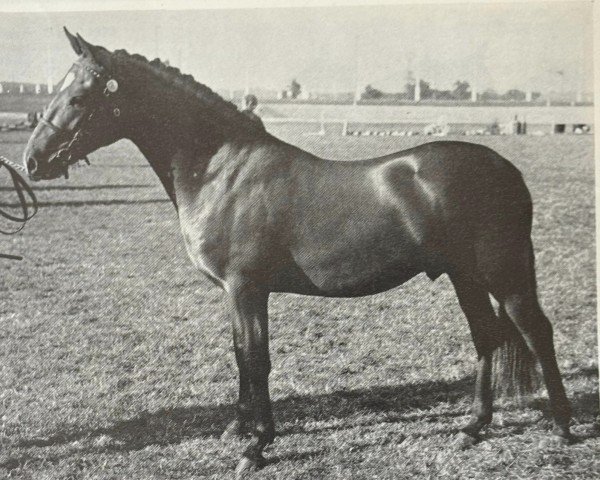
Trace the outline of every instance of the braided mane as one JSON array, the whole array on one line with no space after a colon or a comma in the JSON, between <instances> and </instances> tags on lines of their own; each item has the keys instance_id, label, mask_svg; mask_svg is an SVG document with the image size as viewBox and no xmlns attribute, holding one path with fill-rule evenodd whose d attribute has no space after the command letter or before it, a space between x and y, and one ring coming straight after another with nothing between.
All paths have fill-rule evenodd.
<instances>
[{"instance_id":1,"label":"braided mane","mask_svg":"<svg viewBox=\"0 0 600 480\"><path fill-rule=\"evenodd\" d=\"M178 68L167 65L158 58L151 61L141 54L129 54L124 48L110 53L111 57L118 61L123 61L127 63L132 61L139 65L146 67L151 72L156 74L170 85L178 87L195 98L217 118L222 120L222 125L227 128L235 127L250 132L264 132L262 127L238 110L236 106L223 98L207 86L196 81L192 75L182 73Z\"/></svg>"}]
</instances>

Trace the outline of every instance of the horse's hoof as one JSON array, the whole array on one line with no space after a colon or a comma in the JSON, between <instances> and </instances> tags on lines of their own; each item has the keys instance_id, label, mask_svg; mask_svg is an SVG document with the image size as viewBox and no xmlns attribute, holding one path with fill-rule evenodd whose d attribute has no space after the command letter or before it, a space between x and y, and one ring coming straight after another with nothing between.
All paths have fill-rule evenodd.
<instances>
[{"instance_id":1,"label":"horse's hoof","mask_svg":"<svg viewBox=\"0 0 600 480\"><path fill-rule=\"evenodd\" d=\"M462 431L457 434L456 438L453 443L454 449L459 450L464 450L469 448L475 445L479 441L478 437L467 433Z\"/></svg>"},{"instance_id":2,"label":"horse's hoof","mask_svg":"<svg viewBox=\"0 0 600 480\"><path fill-rule=\"evenodd\" d=\"M243 456L236 468L235 473L235 480L242 480L247 475L263 467L266 462L265 461L264 457L260 456L255 459L248 458L250 457Z\"/></svg>"},{"instance_id":3,"label":"horse's hoof","mask_svg":"<svg viewBox=\"0 0 600 480\"><path fill-rule=\"evenodd\" d=\"M239 439L243 436L242 426L241 422L237 419L231 421L225 429L220 438L221 441L225 442L229 442L230 440Z\"/></svg>"}]
</instances>

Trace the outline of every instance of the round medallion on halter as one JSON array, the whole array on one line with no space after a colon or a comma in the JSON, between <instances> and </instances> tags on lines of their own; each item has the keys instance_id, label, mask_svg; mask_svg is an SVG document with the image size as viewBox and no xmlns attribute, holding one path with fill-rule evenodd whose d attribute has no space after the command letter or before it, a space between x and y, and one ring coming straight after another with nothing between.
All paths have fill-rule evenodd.
<instances>
[{"instance_id":1,"label":"round medallion on halter","mask_svg":"<svg viewBox=\"0 0 600 480\"><path fill-rule=\"evenodd\" d=\"M114 79L109 79L106 84L106 90L111 93L113 93L117 91L118 89L118 82Z\"/></svg>"}]
</instances>

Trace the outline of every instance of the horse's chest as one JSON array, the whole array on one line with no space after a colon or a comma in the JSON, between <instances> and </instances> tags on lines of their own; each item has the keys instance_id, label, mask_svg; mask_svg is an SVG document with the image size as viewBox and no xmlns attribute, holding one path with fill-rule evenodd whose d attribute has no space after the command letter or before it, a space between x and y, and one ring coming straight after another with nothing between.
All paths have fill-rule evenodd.
<instances>
[{"instance_id":1,"label":"horse's chest","mask_svg":"<svg viewBox=\"0 0 600 480\"><path fill-rule=\"evenodd\" d=\"M225 219L215 215L215 211L207 206L193 208L184 208L180 210L180 219L181 229L187 253L196 267L211 279L220 283L224 282L228 253L228 245Z\"/></svg>"},{"instance_id":2,"label":"horse's chest","mask_svg":"<svg viewBox=\"0 0 600 480\"><path fill-rule=\"evenodd\" d=\"M224 196L219 199L211 201L203 197L203 201L197 201L180 209L180 220L182 233L187 251L193 263L198 268L210 278L223 285L228 277L249 269L258 262L263 250L262 246L266 241L260 233L262 229L255 226L256 209L247 207L253 202L241 201L237 198L228 198Z\"/></svg>"}]
</instances>

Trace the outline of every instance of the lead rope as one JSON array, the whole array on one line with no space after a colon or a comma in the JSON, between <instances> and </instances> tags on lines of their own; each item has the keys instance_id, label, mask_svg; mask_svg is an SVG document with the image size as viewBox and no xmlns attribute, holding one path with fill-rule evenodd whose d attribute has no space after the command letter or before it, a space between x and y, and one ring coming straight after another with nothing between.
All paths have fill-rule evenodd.
<instances>
[{"instance_id":1,"label":"lead rope","mask_svg":"<svg viewBox=\"0 0 600 480\"><path fill-rule=\"evenodd\" d=\"M6 230L0 229L0 233L6 235L16 234L24 228L26 223L38 212L38 203L34 192L21 175L16 171L27 173L26 169L22 166L15 163L3 156L0 156L0 169L3 165L7 169L13 182L13 185L19 199L22 217L18 217L0 209L0 216L14 222L22 224L15 230ZM16 260L22 260L24 257L13 255L0 253L0 258ZM28 196L32 204L32 210L30 211L25 194Z\"/></svg>"}]
</instances>

